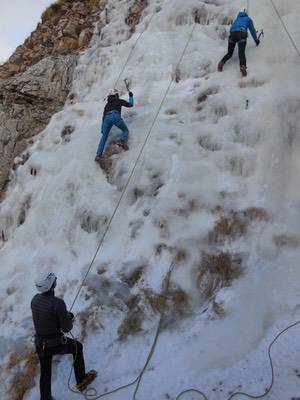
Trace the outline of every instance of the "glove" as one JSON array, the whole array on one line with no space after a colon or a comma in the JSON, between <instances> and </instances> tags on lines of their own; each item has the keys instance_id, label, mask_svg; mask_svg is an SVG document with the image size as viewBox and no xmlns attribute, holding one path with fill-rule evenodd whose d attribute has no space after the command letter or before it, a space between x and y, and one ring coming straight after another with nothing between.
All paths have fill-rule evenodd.
<instances>
[{"instance_id":1,"label":"glove","mask_svg":"<svg viewBox=\"0 0 300 400\"><path fill-rule=\"evenodd\" d=\"M259 46L260 42L260 40L258 38L256 41L256 46Z\"/></svg>"},{"instance_id":2,"label":"glove","mask_svg":"<svg viewBox=\"0 0 300 400\"><path fill-rule=\"evenodd\" d=\"M71 320L74 320L74 314L72 312L68 312L68 314Z\"/></svg>"},{"instance_id":3,"label":"glove","mask_svg":"<svg viewBox=\"0 0 300 400\"><path fill-rule=\"evenodd\" d=\"M129 97L133 97L133 94L130 90L129 95Z\"/></svg>"}]
</instances>

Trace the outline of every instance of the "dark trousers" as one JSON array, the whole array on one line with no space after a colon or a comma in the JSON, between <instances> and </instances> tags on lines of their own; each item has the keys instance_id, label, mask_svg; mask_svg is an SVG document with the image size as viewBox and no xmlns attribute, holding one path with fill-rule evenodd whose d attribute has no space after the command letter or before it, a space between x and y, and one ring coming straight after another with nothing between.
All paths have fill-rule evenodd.
<instances>
[{"instance_id":1,"label":"dark trousers","mask_svg":"<svg viewBox=\"0 0 300 400\"><path fill-rule=\"evenodd\" d=\"M72 339L68 338L66 344L61 344L61 345L44 349L37 347L37 353L39 358L40 364L41 373L40 378L40 390L41 400L51 400L51 385L52 363L52 356L55 355L72 354L74 361L74 370L77 384L82 382L85 378L85 367L83 353L83 347L81 343Z\"/></svg>"},{"instance_id":2,"label":"dark trousers","mask_svg":"<svg viewBox=\"0 0 300 400\"><path fill-rule=\"evenodd\" d=\"M247 41L247 33L243 32L232 32L229 37L228 44L228 53L223 57L222 62L225 64L232 56L233 55L236 44L238 44L240 66L246 66L246 59L245 52Z\"/></svg>"}]
</instances>

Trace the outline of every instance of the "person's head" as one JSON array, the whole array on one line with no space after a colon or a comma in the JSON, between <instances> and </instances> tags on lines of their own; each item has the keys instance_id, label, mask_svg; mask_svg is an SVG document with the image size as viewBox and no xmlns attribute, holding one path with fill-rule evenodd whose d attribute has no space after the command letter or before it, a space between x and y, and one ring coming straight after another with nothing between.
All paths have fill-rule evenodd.
<instances>
[{"instance_id":1,"label":"person's head","mask_svg":"<svg viewBox=\"0 0 300 400\"><path fill-rule=\"evenodd\" d=\"M35 281L35 285L37 289L40 293L44 293L49 292L55 289L56 285L57 278L55 274L51 272L40 272Z\"/></svg>"},{"instance_id":2,"label":"person's head","mask_svg":"<svg viewBox=\"0 0 300 400\"><path fill-rule=\"evenodd\" d=\"M240 13L248 15L247 9L246 8L242 8L241 10L240 8L239 14L242 14Z\"/></svg>"},{"instance_id":3,"label":"person's head","mask_svg":"<svg viewBox=\"0 0 300 400\"><path fill-rule=\"evenodd\" d=\"M117 98L117 99L119 98L119 94L120 94L119 90L115 88L114 88L109 91L107 99L108 101L109 102Z\"/></svg>"}]
</instances>

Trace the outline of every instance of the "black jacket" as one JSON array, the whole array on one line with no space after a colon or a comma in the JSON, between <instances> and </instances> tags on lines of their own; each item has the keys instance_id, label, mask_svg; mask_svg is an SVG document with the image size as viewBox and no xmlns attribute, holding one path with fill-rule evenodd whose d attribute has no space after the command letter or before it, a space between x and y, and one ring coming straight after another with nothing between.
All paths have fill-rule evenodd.
<instances>
[{"instance_id":1,"label":"black jacket","mask_svg":"<svg viewBox=\"0 0 300 400\"><path fill-rule=\"evenodd\" d=\"M66 333L72 330L73 324L71 315L67 311L66 306L64 301L54 296L54 292L46 292L48 293L38 294L34 296L31 302L31 307L34 325L37 336L44 338L49 338L57 336L61 336L62 332Z\"/></svg>"},{"instance_id":2,"label":"black jacket","mask_svg":"<svg viewBox=\"0 0 300 400\"><path fill-rule=\"evenodd\" d=\"M111 111L118 111L120 114L122 106L129 108L134 106L133 105L126 101L122 99L119 99L119 97L115 95L110 95L109 97L108 95L107 103L104 109L103 118L104 118L107 113Z\"/></svg>"}]
</instances>

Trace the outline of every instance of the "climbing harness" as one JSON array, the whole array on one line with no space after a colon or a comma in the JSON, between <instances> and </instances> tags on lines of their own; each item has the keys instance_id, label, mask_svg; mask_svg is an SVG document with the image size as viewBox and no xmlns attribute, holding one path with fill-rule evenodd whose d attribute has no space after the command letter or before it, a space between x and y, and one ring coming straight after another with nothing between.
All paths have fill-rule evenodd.
<instances>
[{"instance_id":1,"label":"climbing harness","mask_svg":"<svg viewBox=\"0 0 300 400\"><path fill-rule=\"evenodd\" d=\"M90 400L96 400L102 398L130 387L136 385L133 395L132 400L136 400L136 396L139 389L140 384L151 359L154 353L158 340L159 336L161 332L165 314L170 285L171 277L175 264L173 260L169 267L169 269L164 280L164 288L162 296L162 305L160 317L152 345L149 352L145 363L143 367L137 377L132 382L118 387L110 391L105 392L99 395L96 390L97 389L91 388L87 389L84 393L74 390L71 386L70 383L73 367L71 369L68 380L68 389L74 393L82 395L85 399ZM71 334L72 337L75 341L76 349L74 361L75 362L77 355L77 348L76 341L75 337Z\"/></svg>"}]
</instances>

